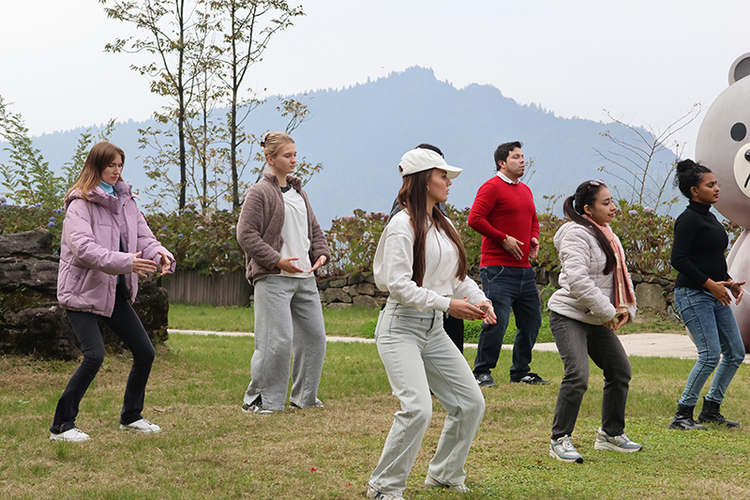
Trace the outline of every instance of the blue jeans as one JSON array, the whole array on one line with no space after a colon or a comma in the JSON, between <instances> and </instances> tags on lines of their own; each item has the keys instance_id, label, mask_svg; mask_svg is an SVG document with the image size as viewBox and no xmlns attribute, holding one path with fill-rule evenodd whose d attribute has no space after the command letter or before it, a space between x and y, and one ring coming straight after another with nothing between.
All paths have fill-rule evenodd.
<instances>
[{"instance_id":1,"label":"blue jeans","mask_svg":"<svg viewBox=\"0 0 750 500\"><path fill-rule=\"evenodd\" d=\"M530 364L532 357L532 349L536 341L541 323L541 314L540 299L535 280L535 271L531 268L500 266L487 266L479 269L484 293L492 302L497 319L496 325L483 324L479 340L477 354L474 365L474 376L490 372L496 366L508 324L511 307L514 313L517 329L514 344L510 377L511 381L519 381L530 372Z\"/></svg>"},{"instance_id":2,"label":"blue jeans","mask_svg":"<svg viewBox=\"0 0 750 500\"><path fill-rule=\"evenodd\" d=\"M745 348L735 319L730 307L722 304L708 291L681 287L677 287L674 292L675 302L680 315L689 331L698 350L699 358L690 373L678 404L695 407L704 384L716 367L716 370L710 389L705 398L716 403L722 403L726 390L745 356Z\"/></svg>"}]
</instances>

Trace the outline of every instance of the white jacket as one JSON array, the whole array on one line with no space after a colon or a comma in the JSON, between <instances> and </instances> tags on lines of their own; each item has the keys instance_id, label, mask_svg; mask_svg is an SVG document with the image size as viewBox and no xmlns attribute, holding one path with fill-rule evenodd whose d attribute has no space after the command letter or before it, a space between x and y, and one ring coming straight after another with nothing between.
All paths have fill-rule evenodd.
<instances>
[{"instance_id":1,"label":"white jacket","mask_svg":"<svg viewBox=\"0 0 750 500\"><path fill-rule=\"evenodd\" d=\"M563 316L590 324L599 325L614 318L616 313L614 305L614 282L613 273L605 274L606 256L591 229L575 222L568 222L562 226L554 236L554 244L557 250L562 267L559 279L560 289L553 293L548 302L549 309ZM631 319L635 317L637 307L633 306L627 309ZM615 234L616 242L620 245L619 239ZM632 281L628 285L633 289Z\"/></svg>"},{"instance_id":2,"label":"white jacket","mask_svg":"<svg viewBox=\"0 0 750 500\"><path fill-rule=\"evenodd\" d=\"M418 286L412 279L414 234L407 211L402 211L393 216L380 238L373 263L375 282L379 289L389 292L388 302L395 302L413 307L422 312L432 309L446 311L449 307L451 298L461 299L466 298L473 306L483 301L489 301L473 280L467 277L463 281L455 277L458 267L458 255L450 239L431 225L426 233L425 252L425 273L422 287Z\"/></svg>"}]
</instances>

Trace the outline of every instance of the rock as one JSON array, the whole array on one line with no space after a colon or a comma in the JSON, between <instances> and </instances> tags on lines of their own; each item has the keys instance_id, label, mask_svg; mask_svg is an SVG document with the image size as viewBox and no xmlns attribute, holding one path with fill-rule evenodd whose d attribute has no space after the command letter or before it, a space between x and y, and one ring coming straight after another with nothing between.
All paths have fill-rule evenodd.
<instances>
[{"instance_id":1,"label":"rock","mask_svg":"<svg viewBox=\"0 0 750 500\"><path fill-rule=\"evenodd\" d=\"M329 285L331 278L325 278L323 279L318 279L316 284L319 291L320 290L321 291L326 289Z\"/></svg>"},{"instance_id":2,"label":"rock","mask_svg":"<svg viewBox=\"0 0 750 500\"><path fill-rule=\"evenodd\" d=\"M4 257L15 256L19 254L23 255L42 254L53 254L52 244L53 240L51 233L45 229L38 229L36 230L19 233L15 233L0 235L0 257Z\"/></svg>"},{"instance_id":3,"label":"rock","mask_svg":"<svg viewBox=\"0 0 750 500\"><path fill-rule=\"evenodd\" d=\"M341 288L347 285L347 279L348 278L344 277L343 278L339 278L333 279L330 280L328 286L330 288Z\"/></svg>"},{"instance_id":4,"label":"rock","mask_svg":"<svg viewBox=\"0 0 750 500\"><path fill-rule=\"evenodd\" d=\"M29 232L0 236L0 319L0 353L9 354L31 355L69 360L77 358L81 353L77 339L67 319L65 310L59 307L56 298L56 286L59 257L51 254L52 237L46 229ZM133 306L154 345L167 340L168 310L169 305L167 291L157 286L153 277L139 280L139 293ZM103 339L109 351L118 352L126 351L126 346L101 320L99 323Z\"/></svg>"},{"instance_id":5,"label":"rock","mask_svg":"<svg viewBox=\"0 0 750 500\"><path fill-rule=\"evenodd\" d=\"M324 303L328 303L329 305L334 302L350 303L352 302L352 298L340 288L328 288L321 293Z\"/></svg>"},{"instance_id":6,"label":"rock","mask_svg":"<svg viewBox=\"0 0 750 500\"><path fill-rule=\"evenodd\" d=\"M350 274L348 278L347 279L347 284L350 285L356 285L360 283L364 280L364 275L360 272L355 272L357 273Z\"/></svg>"},{"instance_id":7,"label":"rock","mask_svg":"<svg viewBox=\"0 0 750 500\"><path fill-rule=\"evenodd\" d=\"M15 286L29 287L55 295L57 287L57 277L60 257L49 255L41 258L37 257L28 257L24 258L16 257L10 257L0 258L0 287L10 283Z\"/></svg>"},{"instance_id":8,"label":"rock","mask_svg":"<svg viewBox=\"0 0 750 500\"><path fill-rule=\"evenodd\" d=\"M655 314L662 318L667 318L667 300L664 294L664 289L661 285L652 283L641 282L635 286L635 292L639 311L646 313L650 313Z\"/></svg>"},{"instance_id":9,"label":"rock","mask_svg":"<svg viewBox=\"0 0 750 500\"><path fill-rule=\"evenodd\" d=\"M366 295L359 295L353 298L353 305L357 306L361 306L371 308L380 308L380 303L376 299L370 296Z\"/></svg>"},{"instance_id":10,"label":"rock","mask_svg":"<svg viewBox=\"0 0 750 500\"><path fill-rule=\"evenodd\" d=\"M375 287L373 284L364 282L357 285L357 290L360 295L366 295L370 296L374 295L375 291Z\"/></svg>"}]
</instances>

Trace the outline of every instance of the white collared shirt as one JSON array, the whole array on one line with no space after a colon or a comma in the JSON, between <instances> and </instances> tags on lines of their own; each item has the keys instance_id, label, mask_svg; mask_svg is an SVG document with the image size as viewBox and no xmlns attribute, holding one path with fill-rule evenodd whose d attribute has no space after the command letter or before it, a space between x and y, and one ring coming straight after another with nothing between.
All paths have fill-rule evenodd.
<instances>
[{"instance_id":1,"label":"white collared shirt","mask_svg":"<svg viewBox=\"0 0 750 500\"><path fill-rule=\"evenodd\" d=\"M515 181L512 180L499 170L497 172L497 176L507 183L510 184L516 184L520 183L520 179L519 179Z\"/></svg>"}]
</instances>

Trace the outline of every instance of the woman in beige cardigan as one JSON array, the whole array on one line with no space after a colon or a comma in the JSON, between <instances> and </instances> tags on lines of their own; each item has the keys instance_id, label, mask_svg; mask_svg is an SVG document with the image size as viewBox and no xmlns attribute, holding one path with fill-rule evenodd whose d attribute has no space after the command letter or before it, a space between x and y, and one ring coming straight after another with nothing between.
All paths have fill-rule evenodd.
<instances>
[{"instance_id":1,"label":"woman in beige cardigan","mask_svg":"<svg viewBox=\"0 0 750 500\"><path fill-rule=\"evenodd\" d=\"M291 137L283 132L268 133L262 144L269 168L263 179L248 190L237 226L237 240L246 254L246 278L254 285L255 349L251 362L251 381L245 394L242 407L243 411L260 415L269 415L285 408L291 358L293 354L291 408L321 407L322 403L317 395L326 347L325 331L321 305L314 272L330 259L330 251L299 179L291 175L296 167L296 146Z\"/></svg>"}]
</instances>

